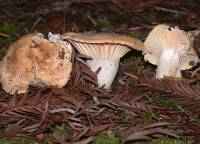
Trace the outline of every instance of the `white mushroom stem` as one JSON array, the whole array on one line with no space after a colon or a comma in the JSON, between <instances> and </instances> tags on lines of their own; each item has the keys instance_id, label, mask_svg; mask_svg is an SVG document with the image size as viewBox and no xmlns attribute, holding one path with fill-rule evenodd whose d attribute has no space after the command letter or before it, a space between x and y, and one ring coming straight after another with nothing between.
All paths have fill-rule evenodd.
<instances>
[{"instance_id":1,"label":"white mushroom stem","mask_svg":"<svg viewBox=\"0 0 200 144\"><path fill-rule=\"evenodd\" d=\"M113 81L116 75L118 70L119 64L120 59L104 59L106 58L102 59L100 58L98 59L88 60L87 63L89 67L90 67L93 72L97 71L100 66L101 68L101 69L97 76L98 80L99 87L100 86L101 86L105 85L104 89L109 89L112 84Z\"/></svg>"},{"instance_id":2,"label":"white mushroom stem","mask_svg":"<svg viewBox=\"0 0 200 144\"><path fill-rule=\"evenodd\" d=\"M156 74L156 78L164 78L164 76L178 77L182 77L181 74L180 65L179 67L180 63L180 57L179 53L174 51L174 49L168 48L167 49L163 49L160 56L158 63Z\"/></svg>"}]
</instances>

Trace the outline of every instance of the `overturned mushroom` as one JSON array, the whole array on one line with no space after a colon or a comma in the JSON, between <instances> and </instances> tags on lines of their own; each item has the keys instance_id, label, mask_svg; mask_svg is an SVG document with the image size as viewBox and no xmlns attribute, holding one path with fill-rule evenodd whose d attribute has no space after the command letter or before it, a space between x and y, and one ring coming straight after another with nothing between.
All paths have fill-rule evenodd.
<instances>
[{"instance_id":1,"label":"overturned mushroom","mask_svg":"<svg viewBox=\"0 0 200 144\"><path fill-rule=\"evenodd\" d=\"M93 72L97 71L99 67L101 68L100 72L98 74L98 82L99 86L101 86L105 85L105 87L103 88L109 89L115 77L118 70L120 58L133 48L137 50L141 50L143 47L143 42L137 39L126 36L123 36L115 34L91 34L71 33L67 33L63 35L63 39L69 40L73 46L82 54L92 57L92 60L87 60L87 64L91 69Z\"/></svg>"},{"instance_id":2,"label":"overturned mushroom","mask_svg":"<svg viewBox=\"0 0 200 144\"><path fill-rule=\"evenodd\" d=\"M68 81L70 77L70 74L72 70L72 66L71 59L72 49L71 44L68 43L59 39L59 35L54 35L50 34L49 36L49 40L44 39L43 35L42 37L35 36L32 40L36 46L35 49L34 57L35 63L34 61L35 71L35 76L34 83L42 82L45 85L57 86L58 88L62 88Z\"/></svg>"},{"instance_id":3,"label":"overturned mushroom","mask_svg":"<svg viewBox=\"0 0 200 144\"><path fill-rule=\"evenodd\" d=\"M60 88L64 86L68 82L72 68L71 58L72 48L70 44L66 42L59 39L59 35L55 35L49 34L49 40L44 39L43 35L39 33L35 34L29 34L22 37L17 41L11 45L6 55L0 63L0 81L2 86L5 91L11 94L18 93L18 94L25 93L30 85L36 85L55 86Z\"/></svg>"},{"instance_id":4,"label":"overturned mushroom","mask_svg":"<svg viewBox=\"0 0 200 144\"><path fill-rule=\"evenodd\" d=\"M197 54L196 53L193 47L190 46L190 41L186 32L182 30L179 29L178 26L172 27L162 24L160 24L155 27L150 33L146 39L144 43L145 48L143 49L144 59L157 66L156 74L156 78L162 78L165 76L178 77L182 77L181 70L191 69L191 68L195 66L198 60Z\"/></svg>"},{"instance_id":5,"label":"overturned mushroom","mask_svg":"<svg viewBox=\"0 0 200 144\"><path fill-rule=\"evenodd\" d=\"M27 91L29 83L34 79L34 69L32 55L30 46L31 46L33 34L29 34L22 37L17 41L10 46L6 55L2 60L0 63L0 81L3 89L7 92L11 94L14 94L17 90L17 93L24 93Z\"/></svg>"}]
</instances>

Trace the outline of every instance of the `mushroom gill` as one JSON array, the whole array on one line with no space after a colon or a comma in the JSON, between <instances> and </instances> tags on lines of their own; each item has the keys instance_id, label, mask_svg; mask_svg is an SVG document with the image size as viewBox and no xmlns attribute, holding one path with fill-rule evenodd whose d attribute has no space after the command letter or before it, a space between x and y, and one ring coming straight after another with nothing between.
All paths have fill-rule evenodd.
<instances>
[{"instance_id":1,"label":"mushroom gill","mask_svg":"<svg viewBox=\"0 0 200 144\"><path fill-rule=\"evenodd\" d=\"M156 78L162 78L165 76L178 77L182 77L181 72L181 70L189 69L196 65L198 58L196 53L194 49L190 45L190 41L186 32L182 30L180 30L178 26L171 27L163 24L161 24L154 27L147 37L144 43L145 47L143 50L144 59L157 66L156 74Z\"/></svg>"},{"instance_id":2,"label":"mushroom gill","mask_svg":"<svg viewBox=\"0 0 200 144\"><path fill-rule=\"evenodd\" d=\"M113 82L118 70L120 59L122 57L128 52L132 49L140 50L144 47L143 42L135 38L130 37L128 36L113 34L100 33L98 34L91 34L75 33L69 32L71 33L66 33L61 37L64 39L70 42L80 53L88 56L92 58L92 60L87 60L87 64L91 69L94 72L101 68L97 76L98 76L98 83L100 87L104 85L105 87L103 88L109 89Z\"/></svg>"}]
</instances>

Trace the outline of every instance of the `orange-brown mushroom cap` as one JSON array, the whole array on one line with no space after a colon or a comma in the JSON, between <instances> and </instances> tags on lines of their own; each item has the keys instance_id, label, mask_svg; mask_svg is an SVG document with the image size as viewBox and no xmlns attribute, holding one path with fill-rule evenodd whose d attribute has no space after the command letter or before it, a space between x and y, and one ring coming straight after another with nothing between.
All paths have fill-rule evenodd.
<instances>
[{"instance_id":1,"label":"orange-brown mushroom cap","mask_svg":"<svg viewBox=\"0 0 200 144\"><path fill-rule=\"evenodd\" d=\"M3 89L8 93L13 94L17 93L18 94L25 93L30 85L37 85L56 86L60 88L64 86L68 82L72 68L71 57L72 49L71 44L64 41L53 42L49 40L44 39L43 35L39 33L33 33L35 34L30 34L23 36L18 40L12 44L9 48L7 53L1 61L0 64L0 81Z\"/></svg>"}]
</instances>

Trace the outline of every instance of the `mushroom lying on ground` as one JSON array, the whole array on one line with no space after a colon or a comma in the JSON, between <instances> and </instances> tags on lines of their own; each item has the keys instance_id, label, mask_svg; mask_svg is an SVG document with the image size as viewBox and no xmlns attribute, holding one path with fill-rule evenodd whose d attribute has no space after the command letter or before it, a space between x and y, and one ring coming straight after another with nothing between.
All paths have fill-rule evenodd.
<instances>
[{"instance_id":1,"label":"mushroom lying on ground","mask_svg":"<svg viewBox=\"0 0 200 144\"><path fill-rule=\"evenodd\" d=\"M18 94L25 93L30 85L38 85L55 86L60 88L64 86L68 82L72 68L71 58L72 50L71 44L61 40L59 40L58 35L49 35L49 41L45 39L43 35L39 33L29 34L22 37L17 41L10 46L7 53L0 63L0 81L3 89L7 92L11 94Z\"/></svg>"},{"instance_id":2,"label":"mushroom lying on ground","mask_svg":"<svg viewBox=\"0 0 200 144\"><path fill-rule=\"evenodd\" d=\"M34 78L34 71L33 62L31 51L30 52L31 49L29 48L32 42L32 40L33 34L29 34L22 37L17 41L10 46L6 55L2 60L0 63L0 81L3 89L7 92L11 94L14 94L17 90L17 93L25 93L28 88L29 82L33 80Z\"/></svg>"},{"instance_id":3,"label":"mushroom lying on ground","mask_svg":"<svg viewBox=\"0 0 200 144\"><path fill-rule=\"evenodd\" d=\"M100 66L101 69L97 75L98 77L98 82L99 86L101 86L105 85L104 89L109 89L115 77L118 70L120 58L123 56L133 48L133 49L140 50L144 47L143 42L137 39L126 36L123 36L115 34L93 34L73 33L66 33L61 37L64 39L68 41L82 54L92 57L92 60L87 60L87 64L91 69L92 71L96 72Z\"/></svg>"},{"instance_id":4,"label":"mushroom lying on ground","mask_svg":"<svg viewBox=\"0 0 200 144\"><path fill-rule=\"evenodd\" d=\"M162 24L160 24L155 27L150 33L146 39L144 43L145 48L143 49L144 59L157 66L156 74L156 78L164 78L164 76L178 77L182 78L181 70L191 69L191 68L195 66L198 60L198 57L193 47L190 46L190 41L186 32L182 30L179 29L178 26L172 27Z\"/></svg>"},{"instance_id":5,"label":"mushroom lying on ground","mask_svg":"<svg viewBox=\"0 0 200 144\"><path fill-rule=\"evenodd\" d=\"M59 37L59 35L54 35L50 34L49 36L49 40L45 39L43 35L41 35L41 37L37 36L38 35L34 36L32 40L35 45L35 50L34 57L35 63L34 61L35 71L35 78L33 83L38 83L40 82L45 85L49 86L57 86L58 88L62 88L68 81L70 77L70 74L72 70L71 56L72 54L72 48L71 44L65 41L62 41Z\"/></svg>"}]
</instances>

